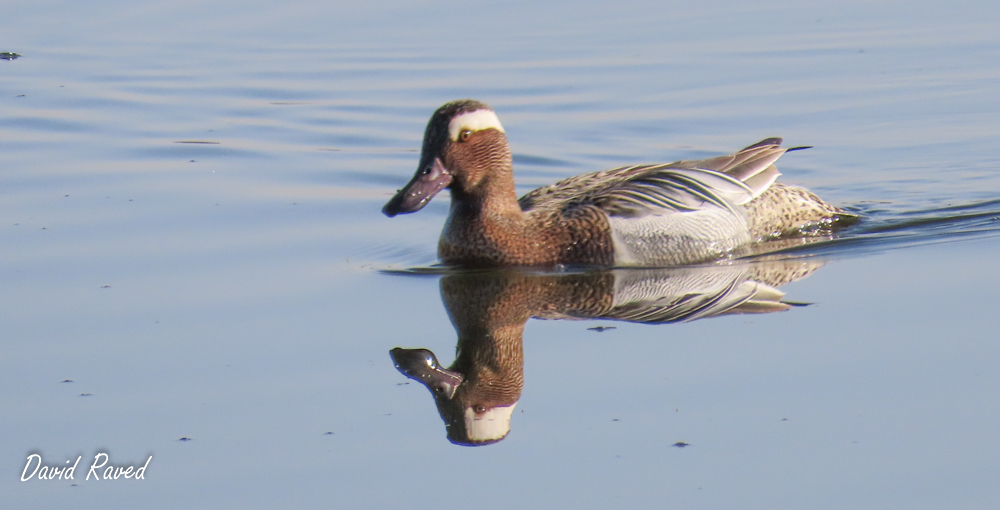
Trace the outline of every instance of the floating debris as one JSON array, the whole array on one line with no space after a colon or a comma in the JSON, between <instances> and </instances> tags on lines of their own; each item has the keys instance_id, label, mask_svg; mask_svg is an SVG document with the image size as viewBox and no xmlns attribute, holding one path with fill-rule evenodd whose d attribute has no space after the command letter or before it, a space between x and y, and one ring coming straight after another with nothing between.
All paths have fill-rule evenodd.
<instances>
[{"instance_id":1,"label":"floating debris","mask_svg":"<svg viewBox=\"0 0 1000 510\"><path fill-rule=\"evenodd\" d=\"M0 52L0 59L7 60L13 60L20 57L21 55L16 53L10 52Z\"/></svg>"},{"instance_id":2,"label":"floating debris","mask_svg":"<svg viewBox=\"0 0 1000 510\"><path fill-rule=\"evenodd\" d=\"M66 380L62 380L61 383L70 383L74 381L71 379L64 379Z\"/></svg>"},{"instance_id":3,"label":"floating debris","mask_svg":"<svg viewBox=\"0 0 1000 510\"><path fill-rule=\"evenodd\" d=\"M82 393L78 395L82 397L88 397L93 395L90 393Z\"/></svg>"},{"instance_id":4,"label":"floating debris","mask_svg":"<svg viewBox=\"0 0 1000 510\"><path fill-rule=\"evenodd\" d=\"M686 447L690 445L690 443L680 441L676 443L675 443L672 445L673 447L682 448Z\"/></svg>"},{"instance_id":5,"label":"floating debris","mask_svg":"<svg viewBox=\"0 0 1000 510\"><path fill-rule=\"evenodd\" d=\"M188 437L182 437L177 440L179 441L186 442L192 440L192 438Z\"/></svg>"},{"instance_id":6,"label":"floating debris","mask_svg":"<svg viewBox=\"0 0 1000 510\"><path fill-rule=\"evenodd\" d=\"M180 141L176 141L173 143L186 144L220 144L220 142L208 141L186 140L182 140Z\"/></svg>"},{"instance_id":7,"label":"floating debris","mask_svg":"<svg viewBox=\"0 0 1000 510\"><path fill-rule=\"evenodd\" d=\"M612 326L599 326L595 327L587 328L589 330L599 332L604 332L604 331L617 329L616 327Z\"/></svg>"}]
</instances>

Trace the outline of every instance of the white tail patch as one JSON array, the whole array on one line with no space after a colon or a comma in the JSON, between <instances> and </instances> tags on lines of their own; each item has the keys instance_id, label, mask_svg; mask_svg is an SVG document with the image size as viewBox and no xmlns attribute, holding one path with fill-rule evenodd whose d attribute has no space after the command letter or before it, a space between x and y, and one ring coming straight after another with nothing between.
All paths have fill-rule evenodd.
<instances>
[{"instance_id":1,"label":"white tail patch","mask_svg":"<svg viewBox=\"0 0 1000 510\"><path fill-rule=\"evenodd\" d=\"M504 133L504 130L497 116L493 110L481 109L475 111L464 113L457 116L452 119L449 124L449 133L451 141L457 141L460 133L465 130L473 131L474 132L492 128Z\"/></svg>"}]
</instances>

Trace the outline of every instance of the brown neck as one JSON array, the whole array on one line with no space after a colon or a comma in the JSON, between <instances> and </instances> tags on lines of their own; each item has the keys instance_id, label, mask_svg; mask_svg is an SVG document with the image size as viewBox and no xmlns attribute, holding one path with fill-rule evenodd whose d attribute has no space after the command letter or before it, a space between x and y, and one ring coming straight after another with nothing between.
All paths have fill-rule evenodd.
<instances>
[{"instance_id":1,"label":"brown neck","mask_svg":"<svg viewBox=\"0 0 1000 510\"><path fill-rule=\"evenodd\" d=\"M521 209L517 202L512 169L508 166L504 170L487 173L473 183L467 183L461 187L457 186L452 186L452 203L458 205L467 213L472 212L478 215L500 215L521 214Z\"/></svg>"},{"instance_id":2,"label":"brown neck","mask_svg":"<svg viewBox=\"0 0 1000 510\"><path fill-rule=\"evenodd\" d=\"M523 384L523 331L530 314L523 296L518 291L525 282L525 277L511 277L501 274L488 273L484 275L478 274L457 275L446 277L441 281L442 298L458 335L457 358L450 368L464 374L466 381L461 388L461 397L478 399L496 405L507 405L518 400Z\"/></svg>"}]
</instances>

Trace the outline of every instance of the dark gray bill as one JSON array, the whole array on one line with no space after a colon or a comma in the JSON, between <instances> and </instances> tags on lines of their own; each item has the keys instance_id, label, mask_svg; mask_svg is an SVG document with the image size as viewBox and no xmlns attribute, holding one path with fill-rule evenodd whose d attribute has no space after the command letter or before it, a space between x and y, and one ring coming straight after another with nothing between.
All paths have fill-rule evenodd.
<instances>
[{"instance_id":1,"label":"dark gray bill","mask_svg":"<svg viewBox=\"0 0 1000 510\"><path fill-rule=\"evenodd\" d=\"M440 366L435 356L429 349L411 349L395 348L389 351L395 366L402 374L423 384L436 395L441 395L449 399L453 397L458 387L463 381L463 376L457 372L445 369Z\"/></svg>"},{"instance_id":2,"label":"dark gray bill","mask_svg":"<svg viewBox=\"0 0 1000 510\"><path fill-rule=\"evenodd\" d=\"M435 158L432 162L418 170L416 174L406 186L397 192L395 196L383 207L382 212L387 216L392 217L398 214L416 212L422 208L438 193L452 182L452 176L444 166L439 158Z\"/></svg>"}]
</instances>

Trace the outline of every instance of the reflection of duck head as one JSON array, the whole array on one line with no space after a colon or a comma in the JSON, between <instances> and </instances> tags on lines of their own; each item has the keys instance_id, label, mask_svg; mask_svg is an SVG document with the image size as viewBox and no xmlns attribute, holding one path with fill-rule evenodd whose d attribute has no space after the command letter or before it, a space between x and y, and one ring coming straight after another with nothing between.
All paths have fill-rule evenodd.
<instances>
[{"instance_id":1,"label":"reflection of duck head","mask_svg":"<svg viewBox=\"0 0 1000 510\"><path fill-rule=\"evenodd\" d=\"M823 262L786 260L755 264L662 270L624 270L555 274L533 274L513 270L449 274L441 279L442 298L458 336L456 360L447 368L442 367L433 353L426 349L392 349L391 355L397 369L406 376L421 383L431 391L440 415L445 423L449 440L456 444L474 446L494 443L505 438L509 431L511 415L523 389L523 330L530 317L553 319L606 319L647 323L677 322L730 314L765 313L786 310L792 305L781 301L784 294L774 287L805 276L821 266Z\"/></svg>"},{"instance_id":2,"label":"reflection of duck head","mask_svg":"<svg viewBox=\"0 0 1000 510\"><path fill-rule=\"evenodd\" d=\"M510 429L510 418L523 388L523 361L522 338L524 326L530 315L526 302L517 296L524 288L517 284L524 279L499 273L453 275L443 278L441 284L443 299L459 337L455 362L448 368L442 368L433 353L425 349L392 349L391 354L396 366L403 374L420 382L431 390L440 414L446 425L449 439L456 444L469 445L489 444L503 439Z\"/></svg>"},{"instance_id":3,"label":"reflection of duck head","mask_svg":"<svg viewBox=\"0 0 1000 510\"><path fill-rule=\"evenodd\" d=\"M395 348L390 353L398 370L409 377L419 381L431 390L440 414L445 423L449 440L456 444L474 446L494 443L506 437L510 427L510 417L520 395L523 382L521 364L505 367L512 377L503 377L473 365L468 379L463 373L458 360L448 369L441 368L432 351L424 349L409 349Z\"/></svg>"},{"instance_id":4,"label":"reflection of duck head","mask_svg":"<svg viewBox=\"0 0 1000 510\"><path fill-rule=\"evenodd\" d=\"M524 353L521 340L530 310L517 295L521 288L517 283L520 279L499 273L452 275L441 279L441 293L458 336L458 347L455 362L447 369L442 368L433 353L425 349L392 349L392 358L400 372L420 382L430 390L453 443L472 446L493 443L506 437L510 427L510 416L521 394L524 383Z\"/></svg>"}]
</instances>

